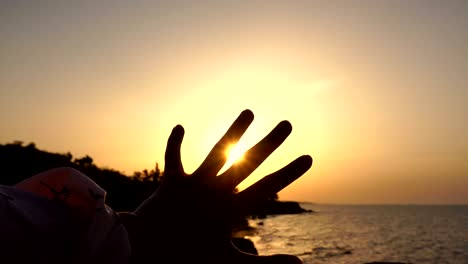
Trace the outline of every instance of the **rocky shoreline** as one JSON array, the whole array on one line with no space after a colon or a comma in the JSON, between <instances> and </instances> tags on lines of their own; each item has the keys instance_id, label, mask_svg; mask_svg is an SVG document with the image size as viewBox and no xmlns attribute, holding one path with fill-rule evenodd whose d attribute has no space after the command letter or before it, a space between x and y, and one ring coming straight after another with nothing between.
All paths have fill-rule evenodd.
<instances>
[{"instance_id":1,"label":"rocky shoreline","mask_svg":"<svg viewBox=\"0 0 468 264\"><path fill-rule=\"evenodd\" d=\"M298 202L288 201L268 200L259 207L248 216L249 218L256 219L264 219L270 216L276 215L293 214L312 213L313 211L302 208ZM245 237L246 235L254 233L255 229L249 225L247 219L245 222L241 223L234 229L232 241L235 246L240 250L247 253L258 255L258 252L253 242Z\"/></svg>"},{"instance_id":2,"label":"rocky shoreline","mask_svg":"<svg viewBox=\"0 0 468 264\"><path fill-rule=\"evenodd\" d=\"M268 200L259 207L252 213L251 212L251 217L261 219L265 218L269 215L274 215L293 214L312 213L313 211L302 208L298 202L290 201Z\"/></svg>"},{"instance_id":3,"label":"rocky shoreline","mask_svg":"<svg viewBox=\"0 0 468 264\"><path fill-rule=\"evenodd\" d=\"M290 214L314 213L314 211L302 208L298 202L287 201L269 200L251 214L249 217L253 219L263 219L269 216ZM258 255L258 252L253 242L249 239L245 238L245 236L255 234L255 228L251 227L246 219L246 221L236 228L233 234L232 243L240 250L247 253ZM397 262L381 262L378 261L374 262L367 262L363 264L409 264L411 263ZM349 252L345 252L345 254L352 254L350 251Z\"/></svg>"}]
</instances>

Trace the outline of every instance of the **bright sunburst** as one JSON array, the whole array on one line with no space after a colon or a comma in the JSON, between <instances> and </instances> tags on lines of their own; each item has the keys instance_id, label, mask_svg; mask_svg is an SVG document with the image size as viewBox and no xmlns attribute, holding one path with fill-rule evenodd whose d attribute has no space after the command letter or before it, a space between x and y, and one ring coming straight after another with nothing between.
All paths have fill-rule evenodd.
<instances>
[{"instance_id":1,"label":"bright sunburst","mask_svg":"<svg viewBox=\"0 0 468 264\"><path fill-rule=\"evenodd\" d=\"M226 165L229 165L240 162L243 160L246 149L244 145L239 143L237 144L232 144L228 146L225 152L225 154L227 158Z\"/></svg>"}]
</instances>

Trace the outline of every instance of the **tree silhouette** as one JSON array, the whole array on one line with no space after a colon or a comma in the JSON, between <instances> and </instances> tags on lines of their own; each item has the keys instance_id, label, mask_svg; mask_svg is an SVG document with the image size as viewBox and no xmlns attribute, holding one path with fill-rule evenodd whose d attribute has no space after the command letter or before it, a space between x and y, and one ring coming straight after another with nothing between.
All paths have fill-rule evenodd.
<instances>
[{"instance_id":1,"label":"tree silhouette","mask_svg":"<svg viewBox=\"0 0 468 264\"><path fill-rule=\"evenodd\" d=\"M0 184L5 185L13 185L34 175L52 168L63 167L71 167L77 169L90 178L103 188L107 192L106 203L110 205L115 211L128 211L133 210L157 188L162 173L157 162L154 169L136 172L131 176L126 175L116 170L107 168L101 168L94 164L91 156L87 155L83 157L73 159L73 155L69 152L64 154L56 153L52 153L37 149L35 143L29 143L26 147L22 141L15 141L0 146L0 167L2 174L0 177Z\"/></svg>"}]
</instances>

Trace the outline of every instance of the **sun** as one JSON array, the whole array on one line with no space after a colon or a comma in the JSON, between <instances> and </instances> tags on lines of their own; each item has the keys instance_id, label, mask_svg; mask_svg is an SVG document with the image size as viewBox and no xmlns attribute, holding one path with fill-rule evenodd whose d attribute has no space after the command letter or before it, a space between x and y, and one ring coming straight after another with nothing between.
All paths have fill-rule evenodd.
<instances>
[{"instance_id":1,"label":"sun","mask_svg":"<svg viewBox=\"0 0 468 264\"><path fill-rule=\"evenodd\" d=\"M230 144L226 149L225 154L227 159L226 164L226 165L231 165L242 161L244 157L244 154L246 150L245 146L242 144Z\"/></svg>"}]
</instances>

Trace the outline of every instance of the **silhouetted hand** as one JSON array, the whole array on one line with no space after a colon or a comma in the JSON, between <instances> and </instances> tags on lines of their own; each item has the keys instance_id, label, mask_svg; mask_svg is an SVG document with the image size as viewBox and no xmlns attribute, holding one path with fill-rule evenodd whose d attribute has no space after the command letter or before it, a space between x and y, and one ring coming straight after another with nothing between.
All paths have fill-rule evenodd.
<instances>
[{"instance_id":1,"label":"silhouetted hand","mask_svg":"<svg viewBox=\"0 0 468 264\"><path fill-rule=\"evenodd\" d=\"M241 252L231 244L231 226L234 221L246 215L269 197L275 194L305 173L312 165L312 158L306 155L298 158L280 170L271 174L239 193L234 195L233 191L237 185L251 174L288 136L293 128L288 121L280 122L267 136L245 153L243 161L234 164L221 175L217 175L226 162L225 150L230 145L237 142L255 118L250 110L244 110L226 133L214 147L200 166L193 174L188 175L184 172L181 160L180 149L185 130L179 125L174 128L169 138L165 155L165 169L162 182L158 190L132 213L121 213L121 218L127 228L132 248L132 262L137 263L163 263L166 259L171 263L283 263L302 263L297 257L288 255L258 256Z\"/></svg>"}]
</instances>

